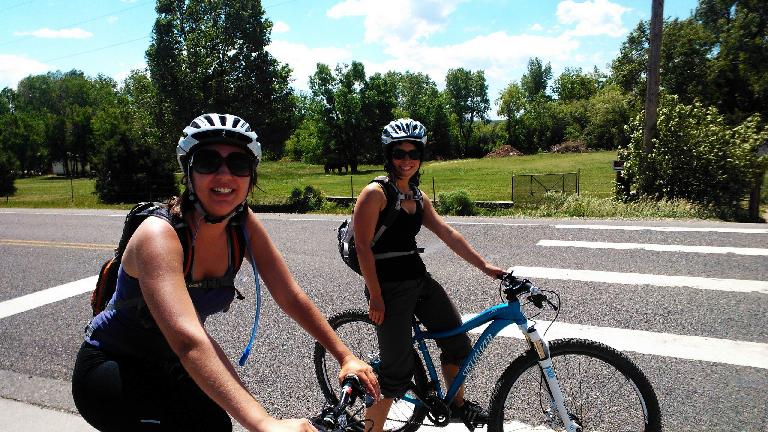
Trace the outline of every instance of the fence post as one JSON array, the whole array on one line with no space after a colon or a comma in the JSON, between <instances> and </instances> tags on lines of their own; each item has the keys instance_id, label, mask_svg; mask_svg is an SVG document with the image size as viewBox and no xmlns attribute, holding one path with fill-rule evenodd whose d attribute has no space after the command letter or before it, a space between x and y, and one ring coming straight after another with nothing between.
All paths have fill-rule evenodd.
<instances>
[{"instance_id":1,"label":"fence post","mask_svg":"<svg viewBox=\"0 0 768 432\"><path fill-rule=\"evenodd\" d=\"M437 198L435 190L435 179L433 175L432 180L432 191L433 189L432 199L435 201L437 201Z\"/></svg>"},{"instance_id":2,"label":"fence post","mask_svg":"<svg viewBox=\"0 0 768 432\"><path fill-rule=\"evenodd\" d=\"M353 177L354 176L350 175L350 193L351 193L350 197L353 199L354 199L353 182Z\"/></svg>"},{"instance_id":3,"label":"fence post","mask_svg":"<svg viewBox=\"0 0 768 432\"><path fill-rule=\"evenodd\" d=\"M577 168L576 183L576 190L577 196L580 196L580 168Z\"/></svg>"},{"instance_id":4,"label":"fence post","mask_svg":"<svg viewBox=\"0 0 768 432\"><path fill-rule=\"evenodd\" d=\"M510 199L513 203L514 201L514 174L512 174L511 177L511 194Z\"/></svg>"}]
</instances>

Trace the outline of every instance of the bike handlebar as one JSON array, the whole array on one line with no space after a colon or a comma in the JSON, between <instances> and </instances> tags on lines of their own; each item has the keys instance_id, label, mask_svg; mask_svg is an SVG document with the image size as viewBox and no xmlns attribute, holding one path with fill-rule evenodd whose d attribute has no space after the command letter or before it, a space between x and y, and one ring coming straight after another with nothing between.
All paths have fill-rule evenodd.
<instances>
[{"instance_id":1,"label":"bike handlebar","mask_svg":"<svg viewBox=\"0 0 768 432\"><path fill-rule=\"evenodd\" d=\"M317 430L323 432L344 432L349 431L362 432L365 430L364 421L355 419L348 410L356 401L359 398L364 401L366 408L370 407L374 403L374 399L364 389L356 375L347 375L342 382L338 404L326 406L319 415L311 420Z\"/></svg>"},{"instance_id":2,"label":"bike handlebar","mask_svg":"<svg viewBox=\"0 0 768 432\"><path fill-rule=\"evenodd\" d=\"M518 278L512 274L511 268L508 273L501 277L501 284L504 288L503 291L508 301L518 301L523 298L528 298L537 308L542 309L545 302L557 312L558 307L550 301L547 295L539 288L534 285L530 280Z\"/></svg>"}]
</instances>

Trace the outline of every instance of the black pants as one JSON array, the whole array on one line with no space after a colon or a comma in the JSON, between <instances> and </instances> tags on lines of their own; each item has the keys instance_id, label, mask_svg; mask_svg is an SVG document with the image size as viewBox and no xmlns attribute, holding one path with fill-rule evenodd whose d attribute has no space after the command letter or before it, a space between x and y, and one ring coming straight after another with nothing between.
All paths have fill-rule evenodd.
<instances>
[{"instance_id":1,"label":"black pants","mask_svg":"<svg viewBox=\"0 0 768 432\"><path fill-rule=\"evenodd\" d=\"M230 416L205 394L189 376L178 361L147 361L135 358L114 356L84 342L79 351L73 372L72 389L76 407L86 421L100 431L232 431Z\"/></svg>"},{"instance_id":2,"label":"black pants","mask_svg":"<svg viewBox=\"0 0 768 432\"><path fill-rule=\"evenodd\" d=\"M405 392L413 374L415 360L412 355L412 320L415 315L429 331L435 332L448 330L460 326L462 322L460 314L442 286L428 274L420 279L381 283L382 296L385 304L385 317L383 323L376 328L378 338L380 361L379 381L382 394L386 397L401 397ZM469 337L465 333L439 340L435 341L441 351L441 363L458 365L471 352L471 343ZM366 297L370 296L366 287Z\"/></svg>"}]
</instances>

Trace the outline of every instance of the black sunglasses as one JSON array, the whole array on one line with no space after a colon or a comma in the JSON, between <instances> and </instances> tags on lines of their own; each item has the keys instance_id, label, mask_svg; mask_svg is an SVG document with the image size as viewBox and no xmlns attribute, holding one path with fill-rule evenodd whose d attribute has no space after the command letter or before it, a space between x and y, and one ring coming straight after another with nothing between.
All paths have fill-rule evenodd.
<instances>
[{"instance_id":1,"label":"black sunglasses","mask_svg":"<svg viewBox=\"0 0 768 432\"><path fill-rule=\"evenodd\" d=\"M224 163L232 175L240 177L249 177L252 172L252 160L246 153L238 152L234 152L230 153L225 157L216 151L209 149L201 149L194 153L192 157L192 169L196 172L202 174L211 174L217 172Z\"/></svg>"},{"instance_id":2,"label":"black sunglasses","mask_svg":"<svg viewBox=\"0 0 768 432\"><path fill-rule=\"evenodd\" d=\"M392 153L392 158L396 160L401 160L408 156L412 160L420 160L422 155L420 151L416 149L407 151L400 149L394 149Z\"/></svg>"}]
</instances>

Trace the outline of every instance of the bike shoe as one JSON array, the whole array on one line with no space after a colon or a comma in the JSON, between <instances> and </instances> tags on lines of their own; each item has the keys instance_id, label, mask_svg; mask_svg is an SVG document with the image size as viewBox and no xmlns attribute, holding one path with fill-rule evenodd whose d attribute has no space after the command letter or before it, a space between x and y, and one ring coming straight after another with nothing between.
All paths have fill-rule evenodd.
<instances>
[{"instance_id":1,"label":"bike shoe","mask_svg":"<svg viewBox=\"0 0 768 432\"><path fill-rule=\"evenodd\" d=\"M482 427L488 423L488 415L480 405L465 399L464 404L460 407L452 405L451 410L451 422L462 422L471 431L478 427Z\"/></svg>"}]
</instances>

